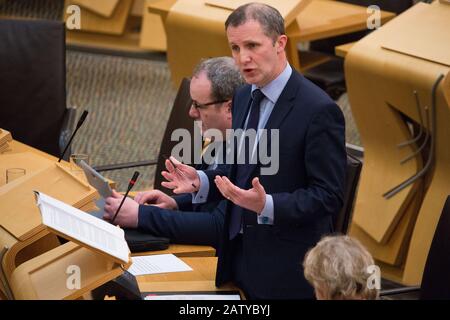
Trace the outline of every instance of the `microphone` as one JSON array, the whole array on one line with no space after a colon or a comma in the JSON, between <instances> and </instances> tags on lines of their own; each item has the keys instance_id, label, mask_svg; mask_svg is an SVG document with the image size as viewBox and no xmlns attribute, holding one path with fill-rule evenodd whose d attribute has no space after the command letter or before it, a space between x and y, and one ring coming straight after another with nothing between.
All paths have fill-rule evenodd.
<instances>
[{"instance_id":1,"label":"microphone","mask_svg":"<svg viewBox=\"0 0 450 320\"><path fill-rule=\"evenodd\" d=\"M84 110L76 126L76 128L70 138L64 150L61 154L58 160L59 163L64 156L74 137L76 133L81 126L85 120L88 114L88 110Z\"/></svg>"},{"instance_id":2,"label":"microphone","mask_svg":"<svg viewBox=\"0 0 450 320\"><path fill-rule=\"evenodd\" d=\"M119 212L124 202L127 197L129 192L132 188L136 182L137 179L139 175L139 171L135 171L133 175L133 176L129 182L127 190L116 212L112 220L111 219L111 224L114 224L115 219Z\"/></svg>"}]
</instances>

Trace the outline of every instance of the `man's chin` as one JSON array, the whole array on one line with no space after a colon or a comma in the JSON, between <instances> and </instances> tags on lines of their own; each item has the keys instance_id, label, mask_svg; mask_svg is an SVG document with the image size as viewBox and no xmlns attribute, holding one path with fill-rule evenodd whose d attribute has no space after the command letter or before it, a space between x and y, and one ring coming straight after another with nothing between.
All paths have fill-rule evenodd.
<instances>
[{"instance_id":1,"label":"man's chin","mask_svg":"<svg viewBox=\"0 0 450 320\"><path fill-rule=\"evenodd\" d=\"M258 84L260 81L259 77L258 77L254 75L247 75L245 76L244 77L245 81L249 84Z\"/></svg>"}]
</instances>

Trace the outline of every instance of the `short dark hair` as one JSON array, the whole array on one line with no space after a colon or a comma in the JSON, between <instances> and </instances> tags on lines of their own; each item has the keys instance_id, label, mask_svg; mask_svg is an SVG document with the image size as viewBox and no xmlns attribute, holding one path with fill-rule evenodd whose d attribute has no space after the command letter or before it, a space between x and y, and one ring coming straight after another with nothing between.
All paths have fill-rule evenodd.
<instances>
[{"instance_id":1,"label":"short dark hair","mask_svg":"<svg viewBox=\"0 0 450 320\"><path fill-rule=\"evenodd\" d=\"M228 100L232 99L237 88L245 83L234 61L231 57L214 57L216 58L202 59L200 62L194 69L193 76L198 76L200 73L205 72L207 77L211 83L211 98L217 101Z\"/></svg>"},{"instance_id":2,"label":"short dark hair","mask_svg":"<svg viewBox=\"0 0 450 320\"><path fill-rule=\"evenodd\" d=\"M229 26L236 27L241 25L252 19L258 22L262 27L265 35L271 38L275 42L280 35L285 35L284 19L283 18L278 10L268 5L260 3L248 3L237 8L229 15L225 23L225 30L227 30Z\"/></svg>"}]
</instances>

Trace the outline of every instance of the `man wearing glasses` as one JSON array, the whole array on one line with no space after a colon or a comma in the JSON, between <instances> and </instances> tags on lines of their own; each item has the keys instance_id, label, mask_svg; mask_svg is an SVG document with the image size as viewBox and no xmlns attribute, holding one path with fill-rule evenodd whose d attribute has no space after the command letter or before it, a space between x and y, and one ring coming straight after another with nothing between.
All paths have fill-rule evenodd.
<instances>
[{"instance_id":1,"label":"man wearing glasses","mask_svg":"<svg viewBox=\"0 0 450 320\"><path fill-rule=\"evenodd\" d=\"M224 220L225 202L214 201L199 205L192 205L192 194L178 195L172 198L159 190L151 190L144 192L138 193L134 199L128 198L124 203L115 221L119 225L126 228L138 228L154 235L170 238L172 242L184 244L209 245L217 249L222 232ZM202 134L206 135L214 129L225 139L226 130L231 128L231 101L235 91L244 83L241 75L233 59L229 57L218 57L201 61L194 71L190 84L190 94L193 102L188 115L195 120L200 121ZM113 190L113 196L105 200L104 219L109 220L113 217L123 197L123 196ZM199 165L196 169L215 169L218 161L212 163ZM225 141L214 141L213 143L223 145ZM206 139L211 138L205 135Z\"/></svg>"}]
</instances>

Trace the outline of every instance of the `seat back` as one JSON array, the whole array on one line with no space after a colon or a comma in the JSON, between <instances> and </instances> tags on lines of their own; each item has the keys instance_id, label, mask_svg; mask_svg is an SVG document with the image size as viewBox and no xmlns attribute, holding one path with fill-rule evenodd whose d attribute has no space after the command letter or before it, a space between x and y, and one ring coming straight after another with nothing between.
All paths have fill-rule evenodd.
<instances>
[{"instance_id":1,"label":"seat back","mask_svg":"<svg viewBox=\"0 0 450 320\"><path fill-rule=\"evenodd\" d=\"M426 262L422 279L420 295L420 299L439 299L446 300L450 299L450 226L450 196L447 198L434 234Z\"/></svg>"},{"instance_id":2,"label":"seat back","mask_svg":"<svg viewBox=\"0 0 450 320\"><path fill-rule=\"evenodd\" d=\"M333 224L335 232L339 233L346 234L350 223L353 209L356 192L357 187L362 167L362 162L354 156L347 154L346 179L344 194L344 201L343 206L341 210L338 215L334 216Z\"/></svg>"},{"instance_id":3,"label":"seat back","mask_svg":"<svg viewBox=\"0 0 450 320\"><path fill-rule=\"evenodd\" d=\"M10 131L14 139L59 157L60 149L58 144L61 129L66 111L65 70L65 31L63 22L36 20L20 20L0 19L0 127Z\"/></svg>"},{"instance_id":4,"label":"seat back","mask_svg":"<svg viewBox=\"0 0 450 320\"><path fill-rule=\"evenodd\" d=\"M154 187L171 195L172 191L161 186L161 182L166 180L160 175L161 171L165 170L165 159L163 155L170 156L173 147L179 143L178 141L171 141L171 136L174 130L181 128L187 129L190 133L192 138L194 135L194 123L193 119L189 117L188 113L192 103L189 90L190 84L190 80L186 78L183 78L173 105L172 109L164 134L161 144L156 167L154 182ZM193 150L193 139L191 139L191 150Z\"/></svg>"}]
</instances>

